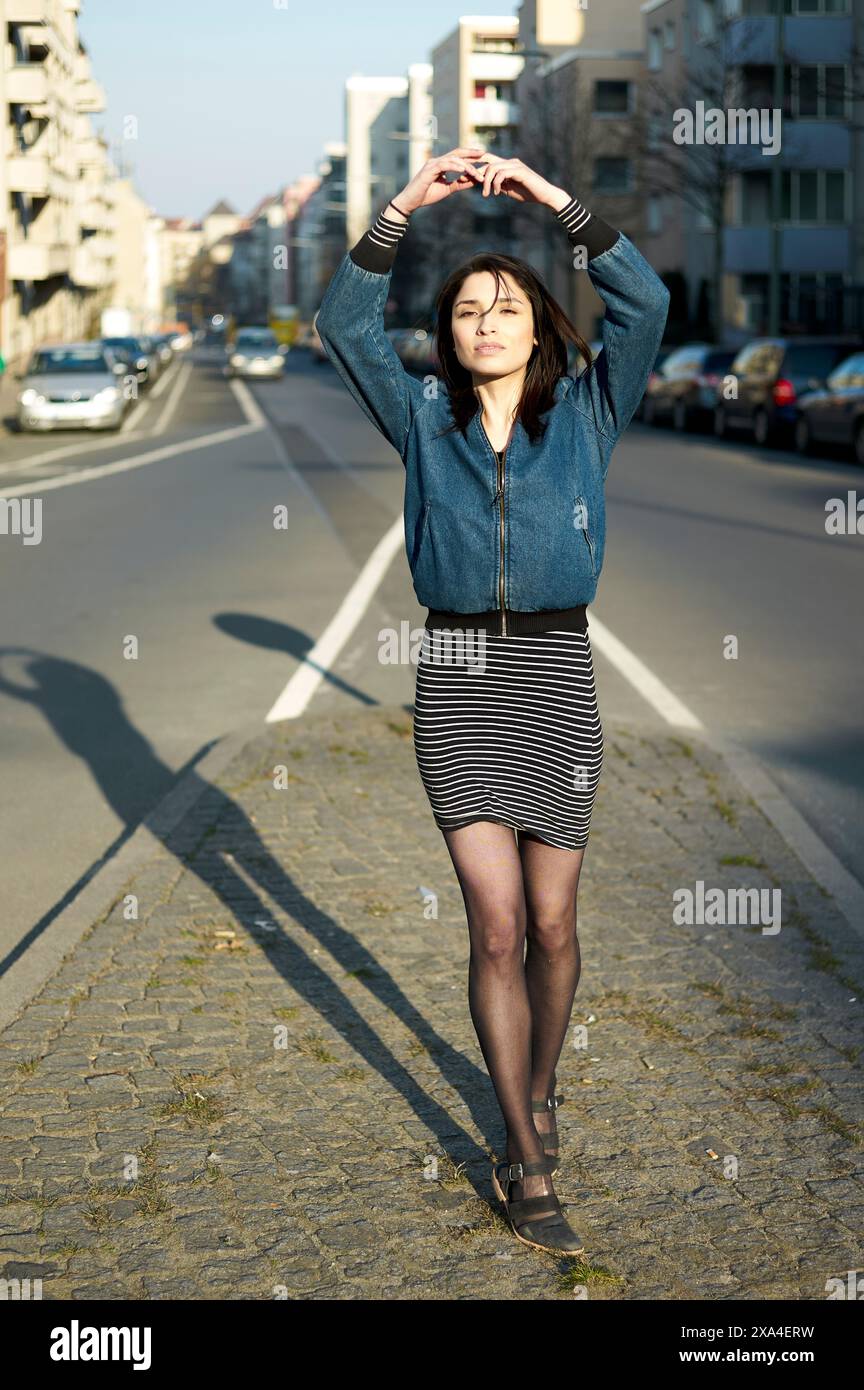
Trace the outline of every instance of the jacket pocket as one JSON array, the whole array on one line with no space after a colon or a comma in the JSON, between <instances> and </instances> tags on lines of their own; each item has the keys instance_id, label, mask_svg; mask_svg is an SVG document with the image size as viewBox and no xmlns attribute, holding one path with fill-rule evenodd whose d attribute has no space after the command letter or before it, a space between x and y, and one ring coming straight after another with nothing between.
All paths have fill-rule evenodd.
<instances>
[{"instance_id":1,"label":"jacket pocket","mask_svg":"<svg viewBox=\"0 0 864 1390\"><path fill-rule=\"evenodd\" d=\"M590 526L588 508L584 496L578 495L574 498L573 519L573 527L581 533L587 547L590 563L592 576L596 579L595 543Z\"/></svg>"},{"instance_id":2,"label":"jacket pocket","mask_svg":"<svg viewBox=\"0 0 864 1390\"><path fill-rule=\"evenodd\" d=\"M426 539L428 534L431 505L431 501L427 500L424 504L416 534L416 539L410 567L412 576L416 573Z\"/></svg>"}]
</instances>

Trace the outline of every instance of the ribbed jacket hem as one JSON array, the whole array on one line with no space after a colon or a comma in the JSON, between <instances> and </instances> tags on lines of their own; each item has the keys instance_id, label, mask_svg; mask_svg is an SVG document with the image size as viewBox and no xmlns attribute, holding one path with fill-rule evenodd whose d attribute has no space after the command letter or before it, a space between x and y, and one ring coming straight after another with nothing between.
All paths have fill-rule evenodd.
<instances>
[{"instance_id":1,"label":"ribbed jacket hem","mask_svg":"<svg viewBox=\"0 0 864 1390\"><path fill-rule=\"evenodd\" d=\"M587 608L585 604L562 610L516 611L505 609L507 635L517 636L558 629L562 630L586 632L588 628ZM500 634L501 624L501 610L494 609L479 613L451 612L429 609L425 625L430 631L439 628L455 630L468 629L484 631L492 635Z\"/></svg>"}]
</instances>

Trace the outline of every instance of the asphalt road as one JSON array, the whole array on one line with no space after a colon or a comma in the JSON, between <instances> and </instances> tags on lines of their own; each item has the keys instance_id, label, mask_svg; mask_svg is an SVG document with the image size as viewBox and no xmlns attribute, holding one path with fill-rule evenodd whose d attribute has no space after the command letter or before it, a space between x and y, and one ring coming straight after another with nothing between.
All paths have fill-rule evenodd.
<instances>
[{"instance_id":1,"label":"asphalt road","mask_svg":"<svg viewBox=\"0 0 864 1390\"><path fill-rule=\"evenodd\" d=\"M294 353L285 380L234 392L221 373L221 355L202 349L177 368L126 433L110 439L0 435L0 492L18 487L43 500L42 543L26 547L20 536L0 534L0 580L4 596L0 650L0 841L4 847L0 960L17 954L169 789L180 772L224 732L265 714L334 614L373 549L401 511L402 464L351 400L331 368ZM608 477L609 531L598 600L592 611L708 726L733 735L761 759L784 792L844 864L864 881L861 594L863 537L825 534L825 502L864 485L855 466L633 425L615 453ZM313 699L313 709L343 702L412 702L414 666L382 661L382 630L423 624L401 553ZM661 718L602 656L595 655L601 714L657 726ZM738 659L726 659L730 636L738 639ZM287 526L273 524L279 508L286 508Z\"/></svg>"}]
</instances>

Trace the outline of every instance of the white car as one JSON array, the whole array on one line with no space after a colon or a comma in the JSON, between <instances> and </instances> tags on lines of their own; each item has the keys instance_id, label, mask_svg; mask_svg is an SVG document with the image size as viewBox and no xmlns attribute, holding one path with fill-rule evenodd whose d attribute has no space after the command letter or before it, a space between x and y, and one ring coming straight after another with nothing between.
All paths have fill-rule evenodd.
<instances>
[{"instance_id":1,"label":"white car","mask_svg":"<svg viewBox=\"0 0 864 1390\"><path fill-rule=\"evenodd\" d=\"M118 429L122 423L131 398L125 388L126 364L100 342L83 342L58 345L36 349L23 376L17 398L17 419L20 430L48 431L57 428Z\"/></svg>"},{"instance_id":2,"label":"white car","mask_svg":"<svg viewBox=\"0 0 864 1390\"><path fill-rule=\"evenodd\" d=\"M229 355L228 374L234 376L279 379L284 375L284 355L275 334L268 328L242 328L237 331L234 342L227 350Z\"/></svg>"}]
</instances>

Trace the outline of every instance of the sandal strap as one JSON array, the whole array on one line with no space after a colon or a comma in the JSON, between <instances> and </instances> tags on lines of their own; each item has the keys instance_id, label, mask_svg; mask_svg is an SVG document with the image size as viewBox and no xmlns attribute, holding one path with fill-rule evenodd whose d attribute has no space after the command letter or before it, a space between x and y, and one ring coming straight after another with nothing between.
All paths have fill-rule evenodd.
<instances>
[{"instance_id":1,"label":"sandal strap","mask_svg":"<svg viewBox=\"0 0 864 1390\"><path fill-rule=\"evenodd\" d=\"M553 1194L547 1194L508 1202L507 1208L515 1224L529 1217L536 1217L545 1212L550 1219L563 1219L558 1197Z\"/></svg>"},{"instance_id":2,"label":"sandal strap","mask_svg":"<svg viewBox=\"0 0 864 1390\"><path fill-rule=\"evenodd\" d=\"M503 1168L507 1181L514 1182L522 1181L523 1177L545 1175L549 1174L548 1156L542 1160L527 1164L517 1163L501 1163L496 1169L500 1173Z\"/></svg>"},{"instance_id":3,"label":"sandal strap","mask_svg":"<svg viewBox=\"0 0 864 1390\"><path fill-rule=\"evenodd\" d=\"M555 1111L565 1102L565 1097L562 1093L558 1095L550 1096L542 1100L536 1100L532 1101L532 1111L537 1112L541 1112L549 1110Z\"/></svg>"}]
</instances>

